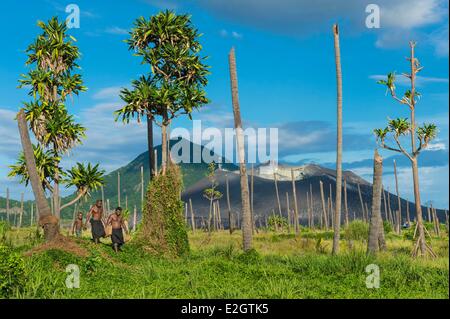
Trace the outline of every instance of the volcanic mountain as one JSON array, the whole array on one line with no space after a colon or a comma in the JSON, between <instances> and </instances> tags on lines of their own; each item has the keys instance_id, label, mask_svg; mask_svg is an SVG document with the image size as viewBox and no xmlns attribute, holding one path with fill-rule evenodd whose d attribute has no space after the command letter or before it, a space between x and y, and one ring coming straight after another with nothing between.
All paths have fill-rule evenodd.
<instances>
[{"instance_id":1,"label":"volcanic mountain","mask_svg":"<svg viewBox=\"0 0 450 319\"><path fill-rule=\"evenodd\" d=\"M322 181L326 207L329 196L334 203L336 183L336 171L312 164L293 167L279 164L275 170L270 163L255 168L253 178L253 210L255 215L260 221L267 216L273 214L279 214L278 203L276 193L274 173L275 171L282 215L287 217L287 206L292 211L294 207L293 192L291 176L291 168L295 173L295 182L299 215L302 223L307 222L307 194L312 188L313 214L317 222L323 208L320 187ZM372 184L350 171L343 171L343 177L346 181L348 210L350 219L362 218L362 207L358 189L358 184L361 191L361 196L364 208L367 206L370 214L372 195ZM222 218L226 220L228 215L228 209L226 191L226 180L228 179L229 186L230 208L233 213L239 213L241 209L240 176L238 171L216 170L216 176L217 188L223 195L219 202ZM208 199L203 196L203 190L211 186L210 179L204 178L188 188L182 195L183 201L187 202L191 200L196 218L208 216L210 204ZM401 198L402 218L405 222L407 206L408 204L412 221L415 214L414 203ZM398 203L396 195L386 192L386 202L390 204L392 212L398 211ZM444 210L437 210L440 221L445 221ZM427 220L427 210L425 206L422 209L425 220ZM344 196L342 196L342 214L344 214ZM249 169L249 189L251 189L251 174ZM382 216L385 217L384 205L382 201Z\"/></svg>"}]
</instances>

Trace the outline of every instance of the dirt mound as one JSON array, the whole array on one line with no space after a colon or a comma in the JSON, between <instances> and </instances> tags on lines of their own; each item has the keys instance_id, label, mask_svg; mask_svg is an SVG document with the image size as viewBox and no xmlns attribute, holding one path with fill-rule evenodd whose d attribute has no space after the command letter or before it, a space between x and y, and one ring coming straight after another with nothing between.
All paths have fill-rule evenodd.
<instances>
[{"instance_id":1,"label":"dirt mound","mask_svg":"<svg viewBox=\"0 0 450 319\"><path fill-rule=\"evenodd\" d=\"M30 256L34 254L54 249L59 250L82 257L87 257L89 254L88 250L82 247L74 240L64 236L60 235L52 241L47 242L35 247L24 254L26 256Z\"/></svg>"}]
</instances>

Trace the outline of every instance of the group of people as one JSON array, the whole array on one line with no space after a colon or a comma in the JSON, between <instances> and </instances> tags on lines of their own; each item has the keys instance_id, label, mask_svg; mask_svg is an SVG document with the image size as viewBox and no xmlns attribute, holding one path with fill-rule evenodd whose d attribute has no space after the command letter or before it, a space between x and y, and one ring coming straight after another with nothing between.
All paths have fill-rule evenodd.
<instances>
[{"instance_id":1,"label":"group of people","mask_svg":"<svg viewBox=\"0 0 450 319\"><path fill-rule=\"evenodd\" d=\"M108 216L105 223L103 217L103 204L102 200L97 200L95 204L90 209L86 217L86 222L83 221L83 213L79 212L72 226L72 234L74 234L78 237L82 237L82 232L86 227L87 223L90 223L91 227L92 237L93 242L97 244L100 243L100 238L106 237L105 227L110 226L112 227L111 235L111 239L114 251L119 252L124 243L123 230L129 233L129 231L125 223L125 221L122 215L122 207L117 207L114 212L114 213Z\"/></svg>"}]
</instances>

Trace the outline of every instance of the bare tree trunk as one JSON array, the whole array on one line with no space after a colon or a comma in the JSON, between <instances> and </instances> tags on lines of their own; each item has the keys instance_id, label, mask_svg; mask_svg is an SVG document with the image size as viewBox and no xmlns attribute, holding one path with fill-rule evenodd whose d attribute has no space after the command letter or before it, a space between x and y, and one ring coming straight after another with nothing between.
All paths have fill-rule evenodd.
<instances>
[{"instance_id":1,"label":"bare tree trunk","mask_svg":"<svg viewBox=\"0 0 450 319\"><path fill-rule=\"evenodd\" d=\"M294 215L294 226L295 232L298 236L300 230L299 227L299 223L298 216L299 212L298 211L298 207L296 191L296 186L295 181L294 170L291 169L291 174L292 186L294 202L294 210L295 214Z\"/></svg>"},{"instance_id":2,"label":"bare tree trunk","mask_svg":"<svg viewBox=\"0 0 450 319\"><path fill-rule=\"evenodd\" d=\"M6 212L7 222L10 223L10 192L8 187L6 190ZM33 156L34 158L34 155Z\"/></svg>"},{"instance_id":3,"label":"bare tree trunk","mask_svg":"<svg viewBox=\"0 0 450 319\"><path fill-rule=\"evenodd\" d=\"M134 205L133 220L133 231L135 232L137 228L137 209L136 205Z\"/></svg>"},{"instance_id":4,"label":"bare tree trunk","mask_svg":"<svg viewBox=\"0 0 450 319\"><path fill-rule=\"evenodd\" d=\"M394 173L396 189L396 193L398 204L397 226L397 233L400 234L401 230L401 211L402 213L401 206L401 199L399 193L398 181L397 172L397 168L395 159L393 160L394 168Z\"/></svg>"},{"instance_id":5,"label":"bare tree trunk","mask_svg":"<svg viewBox=\"0 0 450 319\"><path fill-rule=\"evenodd\" d=\"M242 207L243 221L242 229L243 237L243 247L244 251L249 251L252 247L252 234L251 217L249 197L248 182L245 161L245 149L240 110L238 94L238 87L236 66L235 53L234 48L231 48L229 56L229 64L231 84L232 98L233 110L237 141L241 180L240 178L241 190Z\"/></svg>"},{"instance_id":6,"label":"bare tree trunk","mask_svg":"<svg viewBox=\"0 0 450 319\"><path fill-rule=\"evenodd\" d=\"M250 205L251 217L252 229L252 233L253 235L255 230L254 223L255 223L254 218L253 202L254 186L254 168L252 163L251 169L251 173L250 190Z\"/></svg>"},{"instance_id":7,"label":"bare tree trunk","mask_svg":"<svg viewBox=\"0 0 450 319\"><path fill-rule=\"evenodd\" d=\"M278 189L277 177L275 171L274 173L274 180L276 196L278 208L278 211L281 218L282 216L281 206L280 199Z\"/></svg>"},{"instance_id":8,"label":"bare tree trunk","mask_svg":"<svg viewBox=\"0 0 450 319\"><path fill-rule=\"evenodd\" d=\"M315 228L314 205L313 196L313 192L312 185L310 182L310 199L311 215L311 224L312 228Z\"/></svg>"},{"instance_id":9,"label":"bare tree trunk","mask_svg":"<svg viewBox=\"0 0 450 319\"><path fill-rule=\"evenodd\" d=\"M331 219L331 226L334 230L334 208L333 201L332 186L333 185L329 184L330 188L330 196L329 194L330 206L329 215Z\"/></svg>"},{"instance_id":10,"label":"bare tree trunk","mask_svg":"<svg viewBox=\"0 0 450 319\"><path fill-rule=\"evenodd\" d=\"M392 226L395 226L393 217L392 212L390 201L390 196L391 198L389 188L388 186L387 193L387 201L388 207L389 219Z\"/></svg>"},{"instance_id":11,"label":"bare tree trunk","mask_svg":"<svg viewBox=\"0 0 450 319\"><path fill-rule=\"evenodd\" d=\"M154 175L157 176L158 174L158 158L157 151L155 148L154 153Z\"/></svg>"},{"instance_id":12,"label":"bare tree trunk","mask_svg":"<svg viewBox=\"0 0 450 319\"><path fill-rule=\"evenodd\" d=\"M144 168L145 167L141 166L141 184L140 182L141 190L141 211L143 210L144 206Z\"/></svg>"},{"instance_id":13,"label":"bare tree trunk","mask_svg":"<svg viewBox=\"0 0 450 319\"><path fill-rule=\"evenodd\" d=\"M103 207L105 207L105 203L106 204L105 202L104 189L103 185L101 185L101 186L101 193L102 203Z\"/></svg>"},{"instance_id":14,"label":"bare tree trunk","mask_svg":"<svg viewBox=\"0 0 450 319\"><path fill-rule=\"evenodd\" d=\"M117 188L118 194L118 205L120 208L121 204L121 193L120 178L120 173L118 170L117 176L118 184Z\"/></svg>"},{"instance_id":15,"label":"bare tree trunk","mask_svg":"<svg viewBox=\"0 0 450 319\"><path fill-rule=\"evenodd\" d=\"M287 191L286 193L286 207L287 211L288 227L288 233L292 232L291 231L290 210L289 195Z\"/></svg>"},{"instance_id":16,"label":"bare tree trunk","mask_svg":"<svg viewBox=\"0 0 450 319\"><path fill-rule=\"evenodd\" d=\"M440 236L440 225L439 220L437 216L436 209L434 208L432 208L433 223L434 223L435 233L439 238Z\"/></svg>"},{"instance_id":17,"label":"bare tree trunk","mask_svg":"<svg viewBox=\"0 0 450 319\"><path fill-rule=\"evenodd\" d=\"M411 222L410 217L409 205L409 201L406 201L406 217L408 225L410 225Z\"/></svg>"},{"instance_id":18,"label":"bare tree trunk","mask_svg":"<svg viewBox=\"0 0 450 319\"><path fill-rule=\"evenodd\" d=\"M196 228L195 217L193 209L192 202L191 198L189 198L190 211L191 217L191 224L193 233L195 233Z\"/></svg>"},{"instance_id":19,"label":"bare tree trunk","mask_svg":"<svg viewBox=\"0 0 450 319\"><path fill-rule=\"evenodd\" d=\"M334 255L338 254L339 250L340 231L341 209L342 183L342 108L342 82L341 59L340 54L339 31L338 25L336 23L333 27L335 54L336 73L337 89L337 141L336 164L336 197L335 202L334 225L334 230L333 247L332 251Z\"/></svg>"},{"instance_id":20,"label":"bare tree trunk","mask_svg":"<svg viewBox=\"0 0 450 319\"><path fill-rule=\"evenodd\" d=\"M60 206L59 199L60 195L59 185L60 181L59 170L59 163L55 163L55 170L53 188L53 203L54 215L59 219L61 218L60 213Z\"/></svg>"},{"instance_id":21,"label":"bare tree trunk","mask_svg":"<svg viewBox=\"0 0 450 319\"><path fill-rule=\"evenodd\" d=\"M233 230L232 216L230 200L229 187L229 183L228 176L226 173L226 192L227 204L229 223L229 229L230 235L232 234Z\"/></svg>"},{"instance_id":22,"label":"bare tree trunk","mask_svg":"<svg viewBox=\"0 0 450 319\"><path fill-rule=\"evenodd\" d=\"M346 179L344 179L344 201L345 219L345 224L348 228L349 222L349 213L348 209L347 192L347 186Z\"/></svg>"},{"instance_id":23,"label":"bare tree trunk","mask_svg":"<svg viewBox=\"0 0 450 319\"><path fill-rule=\"evenodd\" d=\"M311 227L311 215L310 206L309 193L307 190L306 194L307 210L308 226L310 229Z\"/></svg>"},{"instance_id":24,"label":"bare tree trunk","mask_svg":"<svg viewBox=\"0 0 450 319\"><path fill-rule=\"evenodd\" d=\"M384 206L385 219L388 223L389 222L389 218L387 206L386 197L386 193L383 187L382 191Z\"/></svg>"},{"instance_id":25,"label":"bare tree trunk","mask_svg":"<svg viewBox=\"0 0 450 319\"><path fill-rule=\"evenodd\" d=\"M380 249L384 249L384 232L381 214L381 203L382 181L382 158L375 149L374 162L373 184L372 205L372 212L370 220L369 231L369 236L367 252L369 254L374 254Z\"/></svg>"},{"instance_id":26,"label":"bare tree trunk","mask_svg":"<svg viewBox=\"0 0 450 319\"><path fill-rule=\"evenodd\" d=\"M30 227L34 226L33 225L34 213L34 205L35 204L31 203L30 208Z\"/></svg>"},{"instance_id":27,"label":"bare tree trunk","mask_svg":"<svg viewBox=\"0 0 450 319\"><path fill-rule=\"evenodd\" d=\"M162 161L161 162L162 175L165 175L166 171L167 161L167 125L163 124L161 127L162 140L161 145L162 149L161 150Z\"/></svg>"},{"instance_id":28,"label":"bare tree trunk","mask_svg":"<svg viewBox=\"0 0 450 319\"><path fill-rule=\"evenodd\" d=\"M149 161L149 165L150 181L154 173L154 163L155 159L153 151L153 122L150 116L148 114L147 117L147 139L148 143Z\"/></svg>"},{"instance_id":29,"label":"bare tree trunk","mask_svg":"<svg viewBox=\"0 0 450 319\"><path fill-rule=\"evenodd\" d=\"M365 212L364 203L362 197L361 189L360 188L360 184L358 183L357 185L358 191L361 207L362 213L362 217L364 221L365 219Z\"/></svg>"},{"instance_id":30,"label":"bare tree trunk","mask_svg":"<svg viewBox=\"0 0 450 319\"><path fill-rule=\"evenodd\" d=\"M29 135L27 124L23 108L17 115L18 125L27 169L30 179L31 184L38 208L39 214L39 224L44 230L44 236L47 241L50 241L56 238L59 234L59 219L51 215L50 208L46 199L40 178L37 171L33 148Z\"/></svg>"},{"instance_id":31,"label":"bare tree trunk","mask_svg":"<svg viewBox=\"0 0 450 319\"><path fill-rule=\"evenodd\" d=\"M24 210L24 193L21 193L21 204L20 208L19 223L18 227L21 228L22 226L22 221Z\"/></svg>"},{"instance_id":32,"label":"bare tree trunk","mask_svg":"<svg viewBox=\"0 0 450 319\"><path fill-rule=\"evenodd\" d=\"M320 184L320 188L322 204L322 216L324 223L325 229L328 230L328 220L325 203L325 200L323 186L323 182L321 181L318 183Z\"/></svg>"}]
</instances>

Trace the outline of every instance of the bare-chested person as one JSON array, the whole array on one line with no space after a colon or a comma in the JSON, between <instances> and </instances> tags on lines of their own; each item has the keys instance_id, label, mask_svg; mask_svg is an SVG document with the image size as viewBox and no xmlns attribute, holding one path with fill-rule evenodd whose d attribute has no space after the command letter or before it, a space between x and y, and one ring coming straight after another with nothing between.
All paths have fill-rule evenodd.
<instances>
[{"instance_id":1,"label":"bare-chested person","mask_svg":"<svg viewBox=\"0 0 450 319\"><path fill-rule=\"evenodd\" d=\"M72 235L74 234L77 236L75 237L81 238L82 234L83 224L83 213L81 212L79 212L76 219L74 220L72 228Z\"/></svg>"},{"instance_id":2,"label":"bare-chested person","mask_svg":"<svg viewBox=\"0 0 450 319\"><path fill-rule=\"evenodd\" d=\"M111 224L112 228L111 240L112 242L114 251L117 252L119 251L121 247L124 243L123 230L125 230L128 234L129 232L126 225L124 222L123 216L121 215L122 211L122 207L117 207L114 213L109 216L106 224L108 225Z\"/></svg>"},{"instance_id":3,"label":"bare-chested person","mask_svg":"<svg viewBox=\"0 0 450 319\"><path fill-rule=\"evenodd\" d=\"M105 237L106 234L105 231L102 219L103 215L103 211L102 200L97 200L95 204L91 208L86 218L86 223L89 222L91 223L92 238L93 238L94 243L100 243L100 238Z\"/></svg>"}]
</instances>

